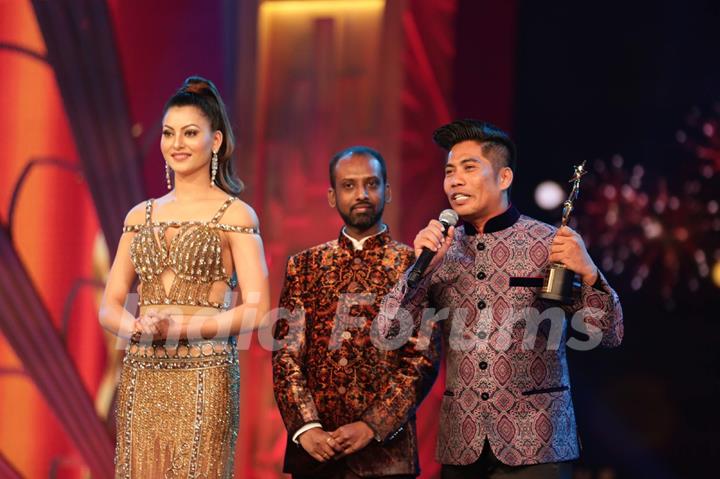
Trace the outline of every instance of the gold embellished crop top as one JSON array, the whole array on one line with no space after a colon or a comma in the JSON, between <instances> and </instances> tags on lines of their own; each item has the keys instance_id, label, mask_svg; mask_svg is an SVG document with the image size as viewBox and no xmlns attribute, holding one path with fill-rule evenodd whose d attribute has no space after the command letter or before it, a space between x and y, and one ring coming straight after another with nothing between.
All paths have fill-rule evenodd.
<instances>
[{"instance_id":1,"label":"gold embellished crop top","mask_svg":"<svg viewBox=\"0 0 720 479\"><path fill-rule=\"evenodd\" d=\"M223 264L221 231L250 234L258 234L258 228L231 225L220 223L222 215L236 198L229 197L210 221L182 221L152 222L153 199L146 201L145 223L141 225L124 225L123 232L136 232L130 244L130 256L141 284L138 289L140 306L155 305L185 305L221 308L227 307L222 302L212 301L210 297L212 287L215 282L222 281L232 288L231 278ZM169 292L166 292L161 277L166 270L172 270L173 275ZM164 237L168 228L179 228L177 232L168 243Z\"/></svg>"}]
</instances>

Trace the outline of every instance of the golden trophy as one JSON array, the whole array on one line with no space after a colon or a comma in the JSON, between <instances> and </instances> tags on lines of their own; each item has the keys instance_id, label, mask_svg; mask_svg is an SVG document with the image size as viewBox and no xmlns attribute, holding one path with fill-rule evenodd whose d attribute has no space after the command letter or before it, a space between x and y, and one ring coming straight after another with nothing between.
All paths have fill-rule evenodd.
<instances>
[{"instance_id":1,"label":"golden trophy","mask_svg":"<svg viewBox=\"0 0 720 479\"><path fill-rule=\"evenodd\" d=\"M543 285L540 290L539 297L546 300L556 301L566 304L571 304L574 300L576 291L579 291L581 285L579 277L575 272L558 263L552 263L548 268L543 281ZM574 201L579 197L579 189L581 177L587 173L585 166L585 160L582 164L574 166L574 176L568 181L573 184L571 192L563 205L562 226L566 226L570 215L574 206Z\"/></svg>"}]
</instances>

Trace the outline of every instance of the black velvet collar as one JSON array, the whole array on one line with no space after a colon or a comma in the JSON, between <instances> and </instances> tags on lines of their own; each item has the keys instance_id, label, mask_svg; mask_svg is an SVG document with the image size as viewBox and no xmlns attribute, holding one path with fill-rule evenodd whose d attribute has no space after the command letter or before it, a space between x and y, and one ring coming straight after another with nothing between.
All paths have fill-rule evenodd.
<instances>
[{"instance_id":1,"label":"black velvet collar","mask_svg":"<svg viewBox=\"0 0 720 479\"><path fill-rule=\"evenodd\" d=\"M508 209L503 213L488 220L484 227L484 233L494 233L508 228L514 225L519 219L521 214L514 205L510 205ZM473 224L469 222L464 222L465 235L476 235L477 231Z\"/></svg>"}]
</instances>

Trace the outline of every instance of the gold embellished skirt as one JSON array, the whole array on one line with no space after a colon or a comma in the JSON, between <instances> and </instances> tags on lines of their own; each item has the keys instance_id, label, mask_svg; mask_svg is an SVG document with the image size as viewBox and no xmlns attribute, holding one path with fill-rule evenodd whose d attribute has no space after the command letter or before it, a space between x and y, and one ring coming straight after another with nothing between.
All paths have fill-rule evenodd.
<instances>
[{"instance_id":1,"label":"gold embellished skirt","mask_svg":"<svg viewBox=\"0 0 720 479\"><path fill-rule=\"evenodd\" d=\"M117 442L115 460L117 478L231 478L233 474L233 460L238 427L239 375L235 338L222 341L180 341L176 346L146 345L130 342L124 358L118 392L117 411Z\"/></svg>"}]
</instances>

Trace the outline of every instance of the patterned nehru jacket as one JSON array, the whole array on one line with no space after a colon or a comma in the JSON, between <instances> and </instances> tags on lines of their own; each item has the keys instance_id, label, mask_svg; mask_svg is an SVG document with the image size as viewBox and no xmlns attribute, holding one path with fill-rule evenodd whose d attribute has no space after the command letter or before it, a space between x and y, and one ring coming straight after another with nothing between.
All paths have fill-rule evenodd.
<instances>
[{"instance_id":1,"label":"patterned nehru jacket","mask_svg":"<svg viewBox=\"0 0 720 479\"><path fill-rule=\"evenodd\" d=\"M488 221L482 234L469 224L456 228L453 244L435 270L426 274L415 290L408 290L405 275L383 302L378 323L384 332L399 322L398 308L402 308L416 318L427 307L437 308L446 353L447 387L442 401L436 458L443 464L466 465L475 462L481 454L486 438L497 457L507 465L523 465L570 460L578 457L579 450L566 355L567 325L590 334L585 342L572 338L567 343L585 349L599 344L610 347L619 345L623 335L622 313L618 297L601 274L593 286L583 285L575 303L562 309L556 304L538 300L537 283L548 266L549 251L556 229L519 213L512 205L506 212Z\"/></svg>"},{"instance_id":2,"label":"patterned nehru jacket","mask_svg":"<svg viewBox=\"0 0 720 479\"><path fill-rule=\"evenodd\" d=\"M273 377L275 397L288 432L284 472L320 477L328 468L347 467L360 476L371 476L418 473L418 465L414 410L431 386L437 374L441 338L438 332L431 347L418 351L409 344L399 349L388 351L374 347L371 338L372 321L377 317L380 302L415 259L411 248L395 241L385 232L366 239L362 250L356 250L342 232L338 239L309 249L291 257L288 262L280 306L294 314L277 322L275 338L284 345L273 353ZM327 432L361 419L374 430L376 438L365 448L341 461L324 466L315 460L300 446L290 440L303 425L319 421Z\"/></svg>"}]
</instances>

